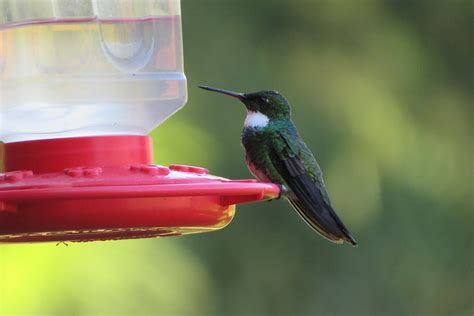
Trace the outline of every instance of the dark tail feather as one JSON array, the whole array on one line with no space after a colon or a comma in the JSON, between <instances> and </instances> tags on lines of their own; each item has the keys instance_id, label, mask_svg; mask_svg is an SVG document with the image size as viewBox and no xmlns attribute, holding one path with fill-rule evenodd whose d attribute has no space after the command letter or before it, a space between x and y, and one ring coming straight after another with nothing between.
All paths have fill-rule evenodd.
<instances>
[{"instance_id":1,"label":"dark tail feather","mask_svg":"<svg viewBox=\"0 0 474 316\"><path fill-rule=\"evenodd\" d=\"M331 207L304 203L306 202L300 199L296 196L292 196L287 198L290 203L305 221L322 236L331 241L337 243L347 242L356 247L357 242L345 226Z\"/></svg>"}]
</instances>

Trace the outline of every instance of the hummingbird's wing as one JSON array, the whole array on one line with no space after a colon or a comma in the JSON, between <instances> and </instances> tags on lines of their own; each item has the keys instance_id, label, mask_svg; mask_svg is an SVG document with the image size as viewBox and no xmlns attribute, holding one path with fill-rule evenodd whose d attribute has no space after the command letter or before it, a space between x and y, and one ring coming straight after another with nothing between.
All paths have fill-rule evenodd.
<instances>
[{"instance_id":1,"label":"hummingbird's wing","mask_svg":"<svg viewBox=\"0 0 474 316\"><path fill-rule=\"evenodd\" d=\"M289 201L307 223L324 237L334 242L341 242L344 240L354 245L358 244L334 211L330 203L328 195L322 179L322 174L314 157L303 141L299 137L295 137L296 129L293 130L280 130L277 135L279 139L273 143L271 159L274 166L285 181L291 192L287 197Z\"/></svg>"}]
</instances>

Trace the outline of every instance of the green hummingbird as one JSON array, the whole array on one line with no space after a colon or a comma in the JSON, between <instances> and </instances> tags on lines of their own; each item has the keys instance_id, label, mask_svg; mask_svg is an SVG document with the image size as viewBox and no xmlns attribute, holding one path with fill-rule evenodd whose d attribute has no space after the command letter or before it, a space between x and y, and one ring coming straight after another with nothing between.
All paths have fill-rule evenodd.
<instances>
[{"instance_id":1,"label":"green hummingbird","mask_svg":"<svg viewBox=\"0 0 474 316\"><path fill-rule=\"evenodd\" d=\"M313 154L299 135L295 126L291 119L291 111L289 103L285 97L276 91L263 91L252 93L241 93L204 86L198 86L203 89L221 93L234 97L244 103L247 113L241 137L242 144L245 149L246 162L250 171L258 180L278 184L281 189L281 193L311 227L328 240L338 243L345 241L355 246L357 242L335 212L331 204L327 190L324 183L321 170Z\"/></svg>"}]
</instances>

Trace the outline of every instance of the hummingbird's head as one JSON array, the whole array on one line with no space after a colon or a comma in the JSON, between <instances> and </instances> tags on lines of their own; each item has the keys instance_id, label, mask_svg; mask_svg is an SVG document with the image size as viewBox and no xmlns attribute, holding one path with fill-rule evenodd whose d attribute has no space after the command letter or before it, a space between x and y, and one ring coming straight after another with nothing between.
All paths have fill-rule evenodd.
<instances>
[{"instance_id":1,"label":"hummingbird's head","mask_svg":"<svg viewBox=\"0 0 474 316\"><path fill-rule=\"evenodd\" d=\"M241 93L213 88L205 86L199 86L200 88L211 91L222 93L238 99L245 105L248 112L264 114L269 120L280 119L289 119L291 114L289 103L284 96L275 91L263 91L251 93Z\"/></svg>"}]
</instances>

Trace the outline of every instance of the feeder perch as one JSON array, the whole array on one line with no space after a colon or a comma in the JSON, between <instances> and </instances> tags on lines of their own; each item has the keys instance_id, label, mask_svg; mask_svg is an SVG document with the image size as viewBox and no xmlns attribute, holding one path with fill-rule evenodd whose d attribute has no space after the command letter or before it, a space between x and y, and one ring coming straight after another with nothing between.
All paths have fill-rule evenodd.
<instances>
[{"instance_id":1,"label":"feeder perch","mask_svg":"<svg viewBox=\"0 0 474 316\"><path fill-rule=\"evenodd\" d=\"M171 236L217 230L227 225L233 218L236 204L272 199L280 195L277 185L248 180L230 180L208 174L206 168L184 165L161 166L152 163L152 139L146 135L186 103L186 79L183 72L179 0L134 1L112 0L43 1L33 1L10 2L0 10L0 138L4 143L3 171L0 175L0 242L86 241Z\"/></svg>"}]
</instances>

